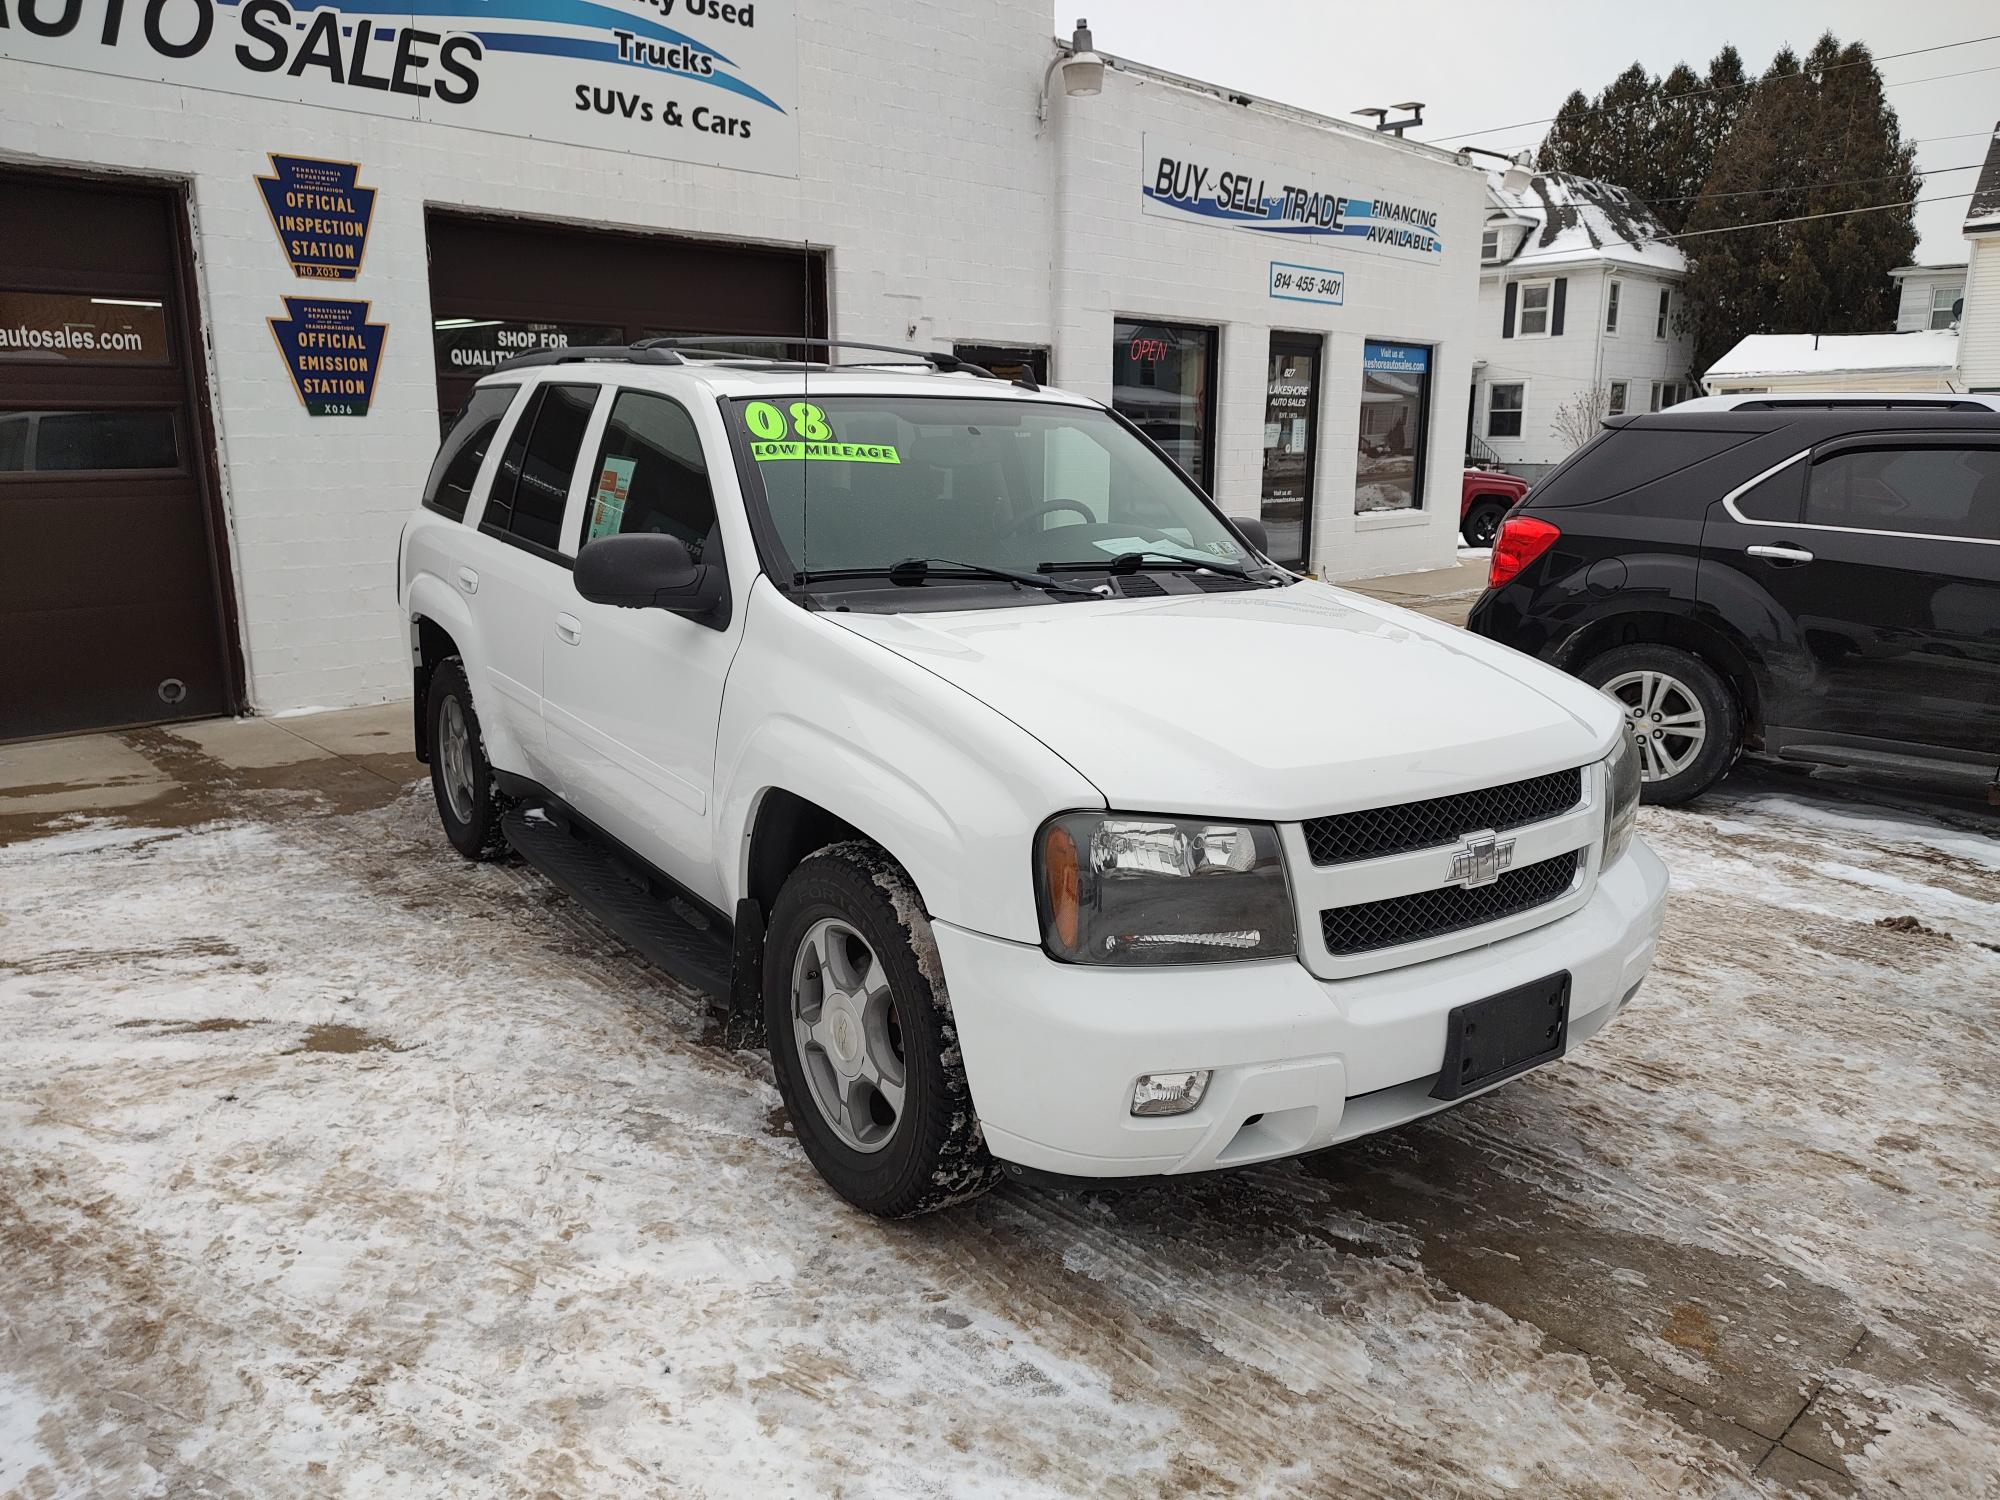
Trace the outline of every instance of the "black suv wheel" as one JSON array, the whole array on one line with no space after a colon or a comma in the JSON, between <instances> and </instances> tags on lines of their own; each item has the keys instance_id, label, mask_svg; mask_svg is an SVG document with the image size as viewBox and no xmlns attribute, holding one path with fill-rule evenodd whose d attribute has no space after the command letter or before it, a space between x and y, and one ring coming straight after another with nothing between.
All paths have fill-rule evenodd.
<instances>
[{"instance_id":1,"label":"black suv wheel","mask_svg":"<svg viewBox=\"0 0 2000 1500\"><path fill-rule=\"evenodd\" d=\"M1741 748L1742 712L1733 689L1709 664L1684 650L1659 644L1634 644L1615 648L1591 661L1579 675L1620 703L1640 754L1643 802L1677 806L1704 792L1728 770Z\"/></svg>"}]
</instances>

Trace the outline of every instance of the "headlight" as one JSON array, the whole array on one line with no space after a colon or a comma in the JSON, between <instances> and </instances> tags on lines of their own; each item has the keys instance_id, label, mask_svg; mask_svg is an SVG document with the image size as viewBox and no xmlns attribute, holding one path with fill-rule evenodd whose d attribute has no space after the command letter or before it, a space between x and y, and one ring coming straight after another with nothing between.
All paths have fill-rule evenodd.
<instances>
[{"instance_id":1,"label":"headlight","mask_svg":"<svg viewBox=\"0 0 2000 1500\"><path fill-rule=\"evenodd\" d=\"M1606 792L1602 868L1609 868L1629 848L1636 828L1641 782L1639 752L1631 733L1622 726L1617 745L1604 762Z\"/></svg>"},{"instance_id":2,"label":"headlight","mask_svg":"<svg viewBox=\"0 0 2000 1500\"><path fill-rule=\"evenodd\" d=\"M1045 947L1053 957L1071 962L1118 965L1220 962L1294 955L1296 948L1295 924L1277 832L1271 825L1081 813L1058 816L1043 826L1036 843L1035 874Z\"/></svg>"}]
</instances>

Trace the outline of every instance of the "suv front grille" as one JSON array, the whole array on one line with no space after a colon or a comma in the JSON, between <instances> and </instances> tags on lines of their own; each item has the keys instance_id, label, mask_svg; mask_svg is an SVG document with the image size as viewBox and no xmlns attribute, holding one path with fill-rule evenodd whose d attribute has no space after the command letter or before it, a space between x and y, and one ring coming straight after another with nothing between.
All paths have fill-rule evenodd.
<instances>
[{"instance_id":1,"label":"suv front grille","mask_svg":"<svg viewBox=\"0 0 2000 1500\"><path fill-rule=\"evenodd\" d=\"M1313 864L1326 866L1455 843L1468 832L1509 829L1551 818L1576 807L1582 796L1581 770L1572 769L1466 793L1306 820L1302 827Z\"/></svg>"},{"instance_id":2,"label":"suv front grille","mask_svg":"<svg viewBox=\"0 0 2000 1500\"><path fill-rule=\"evenodd\" d=\"M1414 942L1509 917L1556 900L1573 886L1584 851L1578 850L1504 873L1492 884L1474 888L1449 886L1394 898L1322 910L1321 923L1324 945L1331 956L1347 956Z\"/></svg>"}]
</instances>

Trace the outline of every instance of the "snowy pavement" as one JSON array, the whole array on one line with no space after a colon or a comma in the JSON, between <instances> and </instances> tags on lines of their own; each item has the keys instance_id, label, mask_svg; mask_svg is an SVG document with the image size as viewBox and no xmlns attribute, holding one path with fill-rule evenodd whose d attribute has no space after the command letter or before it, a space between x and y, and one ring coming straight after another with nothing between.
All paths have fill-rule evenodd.
<instances>
[{"instance_id":1,"label":"snowy pavement","mask_svg":"<svg viewBox=\"0 0 2000 1500\"><path fill-rule=\"evenodd\" d=\"M1754 779L1689 811L1647 810L1641 824L1677 881L1657 972L1630 1011L1576 1055L1443 1116L1311 1159L1104 1198L1010 1188L952 1214L888 1226L853 1213L821 1187L788 1132L763 1059L719 1046L697 1008L519 865L465 865L438 835L427 789L314 763L226 770L190 741L156 731L127 738L174 792L105 811L0 818L0 1495L1498 1496L2000 1495L2000 849L1973 814L1941 822Z\"/></svg>"}]
</instances>

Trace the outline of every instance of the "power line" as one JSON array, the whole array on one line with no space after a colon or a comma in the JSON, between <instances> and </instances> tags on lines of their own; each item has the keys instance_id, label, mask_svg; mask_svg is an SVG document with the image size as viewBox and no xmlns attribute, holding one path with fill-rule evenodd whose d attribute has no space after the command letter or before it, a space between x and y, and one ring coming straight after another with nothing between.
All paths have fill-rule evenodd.
<instances>
[{"instance_id":1,"label":"power line","mask_svg":"<svg viewBox=\"0 0 2000 1500\"><path fill-rule=\"evenodd\" d=\"M1622 242L1633 246L1682 240L1688 238L1774 227L1815 220L1912 207L1922 204L1970 199L1975 194L1967 193L1923 197L1855 208L1827 211L1709 229L1647 236ZM1551 253L1519 256L1496 268L1506 269L1544 259L1571 259L1574 252Z\"/></svg>"},{"instance_id":2,"label":"power line","mask_svg":"<svg viewBox=\"0 0 2000 1500\"><path fill-rule=\"evenodd\" d=\"M2000 39L2000 33L1955 42L1829 65L1818 70L1819 76L1838 70L1932 52L1957 48ZM1551 116L1516 122L1505 125L1429 138L1425 143L1433 144L1491 134L1537 124L1552 123L1559 117ZM1751 79L1739 84L1713 86L1667 95L1656 102L1663 104L1686 98L1741 91L1755 87L1767 80ZM1905 80L1911 84L1938 80L1933 78ZM1804 77L1809 75L1803 67L1799 73L1780 77ZM1962 74L1938 75L1942 78L1966 76ZM1885 88L1903 85L1885 83ZM1978 69L1971 72L1991 71L1986 69Z\"/></svg>"},{"instance_id":3,"label":"power line","mask_svg":"<svg viewBox=\"0 0 2000 1500\"><path fill-rule=\"evenodd\" d=\"M1867 178L1805 183L1794 186L1753 189L1713 193L1704 193L1637 200L1650 205L1799 192L1892 180L1903 175L1899 172ZM1912 171L1923 176L1980 169L1985 163L1974 163L1969 165L1943 168L1912 167Z\"/></svg>"}]
</instances>

